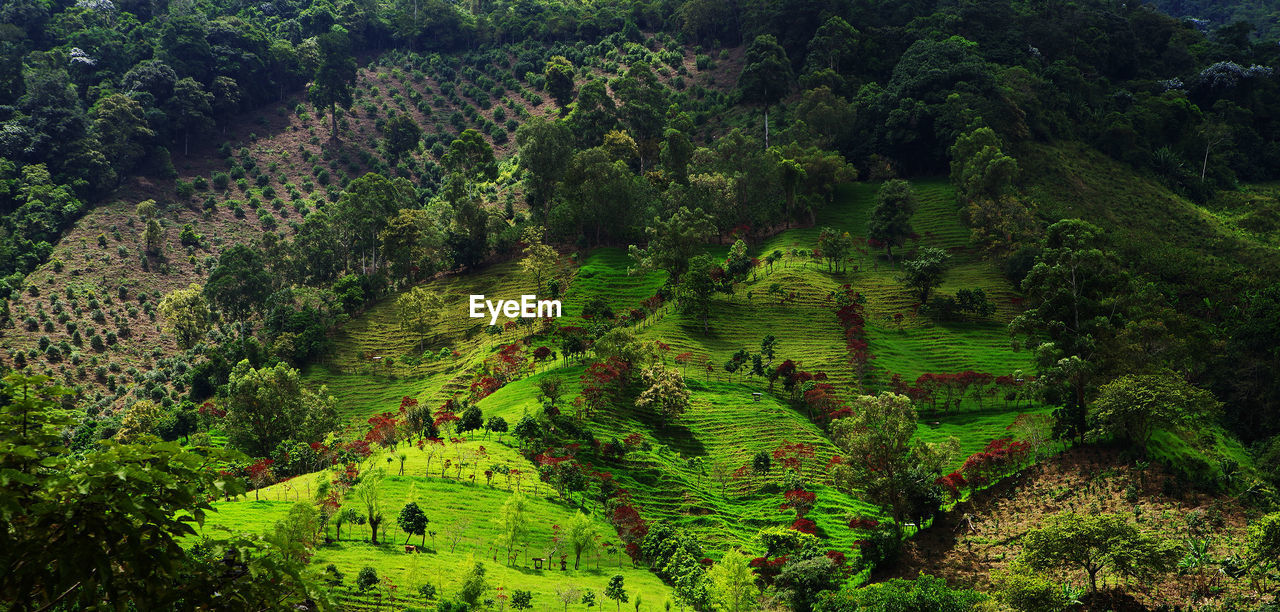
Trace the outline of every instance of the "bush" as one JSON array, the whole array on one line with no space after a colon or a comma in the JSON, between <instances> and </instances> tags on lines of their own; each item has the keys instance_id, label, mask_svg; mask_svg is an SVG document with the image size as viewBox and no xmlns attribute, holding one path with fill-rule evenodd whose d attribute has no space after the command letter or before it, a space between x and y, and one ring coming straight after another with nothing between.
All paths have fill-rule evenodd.
<instances>
[{"instance_id":1,"label":"bush","mask_svg":"<svg viewBox=\"0 0 1280 612\"><path fill-rule=\"evenodd\" d=\"M195 232L194 228L191 223L186 223L182 228L179 238L182 245L187 246L198 246L202 237Z\"/></svg>"},{"instance_id":2,"label":"bush","mask_svg":"<svg viewBox=\"0 0 1280 612\"><path fill-rule=\"evenodd\" d=\"M177 197L181 200L189 200L194 194L196 189L193 183L179 179L175 183L175 189Z\"/></svg>"},{"instance_id":3,"label":"bush","mask_svg":"<svg viewBox=\"0 0 1280 612\"><path fill-rule=\"evenodd\" d=\"M357 588L362 592L369 590L379 582L379 578L375 569L370 566L365 566L358 573L356 584Z\"/></svg>"}]
</instances>

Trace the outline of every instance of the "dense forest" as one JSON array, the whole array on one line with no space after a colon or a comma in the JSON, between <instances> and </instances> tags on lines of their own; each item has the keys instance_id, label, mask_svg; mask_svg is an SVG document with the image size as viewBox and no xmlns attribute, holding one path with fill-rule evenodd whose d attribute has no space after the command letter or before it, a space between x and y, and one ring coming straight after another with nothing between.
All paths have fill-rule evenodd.
<instances>
[{"instance_id":1,"label":"dense forest","mask_svg":"<svg viewBox=\"0 0 1280 612\"><path fill-rule=\"evenodd\" d=\"M1280 32L1275 3L1081 0L502 1L5 0L0 6L0 470L0 602L13 609L586 609L599 605L639 610L1275 610L1280 596ZM467 296L563 300L561 318L468 318Z\"/></svg>"}]
</instances>

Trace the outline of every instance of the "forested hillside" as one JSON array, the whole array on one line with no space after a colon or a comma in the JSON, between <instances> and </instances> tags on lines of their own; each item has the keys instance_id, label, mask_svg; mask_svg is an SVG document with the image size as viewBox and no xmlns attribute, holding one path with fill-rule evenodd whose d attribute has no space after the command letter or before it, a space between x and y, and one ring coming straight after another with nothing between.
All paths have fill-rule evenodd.
<instances>
[{"instance_id":1,"label":"forested hillside","mask_svg":"<svg viewBox=\"0 0 1280 612\"><path fill-rule=\"evenodd\" d=\"M0 5L0 484L0 603L22 609L208 609L661 610L1272 610L1280 572L1280 76L1275 11L1264 3L946 1L341 1L7 0ZM558 300L559 314L469 316L473 297Z\"/></svg>"}]
</instances>

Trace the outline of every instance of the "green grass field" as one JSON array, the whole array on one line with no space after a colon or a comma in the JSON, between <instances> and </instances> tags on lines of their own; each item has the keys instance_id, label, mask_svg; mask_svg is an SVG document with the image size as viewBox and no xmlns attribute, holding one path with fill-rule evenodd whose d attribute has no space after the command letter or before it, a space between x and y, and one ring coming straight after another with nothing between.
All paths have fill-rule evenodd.
<instances>
[{"instance_id":1,"label":"green grass field","mask_svg":"<svg viewBox=\"0 0 1280 612\"><path fill-rule=\"evenodd\" d=\"M473 484L471 466L458 472L451 468L446 479L440 477L441 459L436 457L427 476L427 458L421 451L404 446L408 455L403 476L398 476L399 462L386 463L388 453L376 454L365 461L365 470L382 465L389 472L381 487L386 541L378 546L370 545L368 526L343 525L341 540L318 548L311 564L321 569L332 563L346 575L346 586L351 587L360 568L370 566L397 585L397 597L421 604L417 588L426 582L435 585L444 598L457 591L461 566L474 560L484 562L490 587L504 587L508 595L515 587L533 591L535 609L551 609L558 590L571 587L594 590L602 603L601 593L612 575L621 574L632 597L638 592L646 603L641 610L658 610L669 597L669 589L644 568L633 568L626 556L604 552L583 556L579 570L573 570L571 555L568 570L534 568L529 558L551 556L552 525L565 525L577 509L555 497L554 492L530 477L519 483L497 476L486 486L482 468ZM307 475L274 485L229 502L218 502L205 527L206 532L226 528L252 532L269 531L297 501L309 501L315 489L316 475ZM497 551L497 510L518 487L529 500L531 538L520 562L511 566L504 564L505 551ZM395 524L395 515L408 501L417 501L430 519L429 529L437 532L436 538L426 538L426 550L418 553L404 553L405 534ZM449 447L445 456L454 459L483 445L488 455L484 465L502 463L532 471L532 467L516 451L493 441L474 441ZM603 541L615 541L612 527L598 516L595 522ZM355 606L374 603L372 591L365 598L347 591L346 603ZM364 512L355 500L347 500L343 505ZM415 535L409 543L420 546L423 540ZM334 538L334 528L330 526L327 533Z\"/></svg>"},{"instance_id":2,"label":"green grass field","mask_svg":"<svg viewBox=\"0 0 1280 612\"><path fill-rule=\"evenodd\" d=\"M789 524L795 517L779 508L781 494L761 492L762 480L730 475L759 451L773 451L782 441L812 443L815 454L802 468L819 500L810 514L829 548L850 553L859 535L845 527L851 515L879 515L878 509L832 487L824 466L837 451L821 429L791 405L780 385L770 393L766 380L728 376L719 366L738 349L757 350L764 335L773 334L779 342L775 363L791 358L810 371L824 371L847 395L881 390L892 373L911 381L924 372L955 372L971 369L1003 375L1030 368L1029 355L1012 351L1005 327L1014 310L1014 290L997 270L968 249L968 231L960 224L951 187L941 180L915 183L922 204L912 221L920 238L896 253L900 260L920 245L950 249L953 263L941 291L980 286L998 307L988 321L940 324L911 313L912 299L896 279L898 271L877 253L860 253L846 272L835 273L816 260L789 256L770 270L760 268L733 296L716 298L710 332L704 334L699 322L668 306L636 329L639 338L671 344L667 358L688 351L695 357L685 368L694 406L676 422L662 427L649 415L627 404L589 416L583 424L601 442L638 433L647 444L622 459L605 459L585 450L580 458L613 475L648 521L668 520L695 533L713 559L735 545L754 551L754 535L763 527ZM474 273L430 282L428 288L451 295L450 312L423 338L403 329L394 298L375 303L340 332L331 358L305 372L310 385L325 385L339 400L342 415L359 431L370 414L396 409L405 395L433 406L466 389L475 368L502 343L514 342L524 333L517 329L493 336L483 332L488 321L466 318L466 296L473 293L502 298L533 292L533 285L512 262ZM652 574L623 562L623 570L539 571L493 563L494 517L511 486L497 476L491 486L470 483L466 475L441 479L437 462L426 475L426 457L410 448L405 476L388 477L383 486L388 518L410 499L420 501L437 531L460 521L468 526L455 552L439 540L435 553L404 554L391 520L392 544L376 547L354 537L319 549L315 564L334 564L352 579L362 565L374 566L411 592L425 580L439 585L446 594L456 587L457 565L469 556L489 560L492 582L534 589L536 601L550 602L566 583L600 590L615 571L656 610L670 595ZM573 280L565 293L563 325L575 325L586 299L602 294L616 310L633 308L661 288L665 273L629 274L630 258L619 248L601 248L566 263ZM957 438L965 455L1000 436L1019 411L992 400L981 410L968 398L957 412L924 416L917 434L926 442ZM848 185L812 227L783 231L752 249L758 257L778 249L814 249L820 227L831 226L862 236L878 184ZM536 382L543 376L564 377L572 399L586 364L558 360L498 390L478 403L485 416L502 416L511 424L538 407ZM867 330L873 354L871 384L860 390L849 363L831 295L846 283L866 296ZM241 500L221 503L212 523L253 531L266 530L288 510L288 495L305 498L315 476L294 478L304 490L277 484L259 493L264 501ZM520 485L532 498L539 527L532 550L546 549L552 525L565 523L577 507L528 475ZM447 449L476 470L503 464L533 473L533 467L511 446L515 442L473 439ZM409 365L404 358L443 350L447 356ZM783 304L768 289L775 283L794 297ZM616 543L612 526L597 518L602 538ZM482 444L489 454L481 460L465 454ZM904 313L901 325L894 323L894 313ZM720 255L727 245L709 249Z\"/></svg>"}]
</instances>

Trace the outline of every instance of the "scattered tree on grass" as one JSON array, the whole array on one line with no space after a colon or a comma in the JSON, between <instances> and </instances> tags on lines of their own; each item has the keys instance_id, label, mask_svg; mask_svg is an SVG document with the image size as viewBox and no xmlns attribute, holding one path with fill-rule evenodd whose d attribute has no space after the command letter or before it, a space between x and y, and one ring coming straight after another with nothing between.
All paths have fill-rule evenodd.
<instances>
[{"instance_id":1,"label":"scattered tree on grass","mask_svg":"<svg viewBox=\"0 0 1280 612\"><path fill-rule=\"evenodd\" d=\"M513 591L511 602L513 609L520 610L527 610L532 608L532 593L528 590L520 590L518 589Z\"/></svg>"},{"instance_id":2,"label":"scattered tree on grass","mask_svg":"<svg viewBox=\"0 0 1280 612\"><path fill-rule=\"evenodd\" d=\"M580 558L583 553L595 550L598 545L599 534L594 521L587 514L577 513L569 522L564 534L568 544L574 555L574 570L579 569Z\"/></svg>"},{"instance_id":3,"label":"scattered tree on grass","mask_svg":"<svg viewBox=\"0 0 1280 612\"><path fill-rule=\"evenodd\" d=\"M625 588L623 575L615 575L610 580L604 591L605 597L615 601L619 612L621 604L628 602L628 594Z\"/></svg>"},{"instance_id":4,"label":"scattered tree on grass","mask_svg":"<svg viewBox=\"0 0 1280 612\"><path fill-rule=\"evenodd\" d=\"M569 604L578 603L581 597L582 590L575 586L565 586L557 588L556 593L559 600L563 603L565 612L567 612Z\"/></svg>"},{"instance_id":5,"label":"scattered tree on grass","mask_svg":"<svg viewBox=\"0 0 1280 612\"><path fill-rule=\"evenodd\" d=\"M508 423L503 417L497 416L490 416L485 423L485 428L486 432L491 432L499 434L499 441L501 441L501 436L508 431Z\"/></svg>"},{"instance_id":6,"label":"scattered tree on grass","mask_svg":"<svg viewBox=\"0 0 1280 612\"><path fill-rule=\"evenodd\" d=\"M468 559L459 564L459 572L462 577L462 583L459 590L458 599L467 604L470 609L475 609L485 593L490 589L486 577L486 568L482 562Z\"/></svg>"},{"instance_id":7,"label":"scattered tree on grass","mask_svg":"<svg viewBox=\"0 0 1280 612\"><path fill-rule=\"evenodd\" d=\"M386 472L381 468L375 468L363 476L361 482L353 488L352 492L365 508L365 516L370 528L371 536L370 540L372 544L377 545L378 530L379 526L384 519L381 503L381 484Z\"/></svg>"},{"instance_id":8,"label":"scattered tree on grass","mask_svg":"<svg viewBox=\"0 0 1280 612\"><path fill-rule=\"evenodd\" d=\"M508 498L501 508L497 521L499 528L499 545L506 550L508 563L513 560L513 551L525 542L529 533L528 505L524 496L518 493Z\"/></svg>"},{"instance_id":9,"label":"scattered tree on grass","mask_svg":"<svg viewBox=\"0 0 1280 612\"><path fill-rule=\"evenodd\" d=\"M680 372L655 365L645 369L642 373L642 377L647 387L636 400L636 407L643 409L652 409L666 422L676 419L690 408L690 393Z\"/></svg>"},{"instance_id":10,"label":"scattered tree on grass","mask_svg":"<svg viewBox=\"0 0 1280 612\"><path fill-rule=\"evenodd\" d=\"M909 220L919 205L910 183L904 180L894 179L885 182L876 195L876 205L871 214L867 229L869 238L883 245L891 263L893 247L902 245L913 232Z\"/></svg>"},{"instance_id":11,"label":"scattered tree on grass","mask_svg":"<svg viewBox=\"0 0 1280 612\"><path fill-rule=\"evenodd\" d=\"M345 523L356 524L360 516L356 508L344 508L335 515L333 520L336 528L336 539L341 541L341 526Z\"/></svg>"},{"instance_id":12,"label":"scattered tree on grass","mask_svg":"<svg viewBox=\"0 0 1280 612\"><path fill-rule=\"evenodd\" d=\"M357 578L356 585L359 591L363 593L376 586L379 582L379 578L377 574L376 569L370 566L363 566L359 572Z\"/></svg>"},{"instance_id":13,"label":"scattered tree on grass","mask_svg":"<svg viewBox=\"0 0 1280 612\"><path fill-rule=\"evenodd\" d=\"M426 516L415 502L410 502L402 508L397 518L398 524L402 530L408 534L405 542L407 545L410 536L417 535L422 535L422 545L425 547L426 529L430 519Z\"/></svg>"},{"instance_id":14,"label":"scattered tree on grass","mask_svg":"<svg viewBox=\"0 0 1280 612\"><path fill-rule=\"evenodd\" d=\"M565 387L563 378L557 375L547 375L539 379L537 384L539 399L543 401L547 406L556 406L565 392Z\"/></svg>"},{"instance_id":15,"label":"scattered tree on grass","mask_svg":"<svg viewBox=\"0 0 1280 612\"><path fill-rule=\"evenodd\" d=\"M899 280L909 289L914 292L916 299L921 304L927 304L931 291L941 285L950 257L945 250L932 247L925 247L920 249L915 258L902 263L902 269L903 273Z\"/></svg>"}]
</instances>

